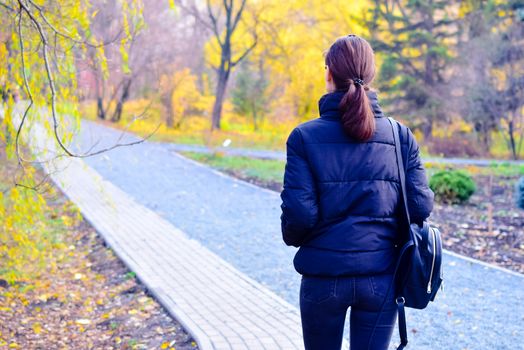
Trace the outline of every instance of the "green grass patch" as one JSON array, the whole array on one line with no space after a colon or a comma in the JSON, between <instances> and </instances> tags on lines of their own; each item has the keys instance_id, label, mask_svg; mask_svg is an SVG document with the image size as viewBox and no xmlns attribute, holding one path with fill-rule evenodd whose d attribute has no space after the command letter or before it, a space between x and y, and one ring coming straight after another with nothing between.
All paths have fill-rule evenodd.
<instances>
[{"instance_id":1,"label":"green grass patch","mask_svg":"<svg viewBox=\"0 0 524 350\"><path fill-rule=\"evenodd\" d=\"M285 161L260 159L236 156L229 156L217 153L213 154L208 154L192 152L183 152L182 154L192 159L210 166L216 169L233 174L241 178L247 178L256 179L263 182L282 182L285 165Z\"/></svg>"},{"instance_id":2,"label":"green grass patch","mask_svg":"<svg viewBox=\"0 0 524 350\"><path fill-rule=\"evenodd\" d=\"M260 159L237 156L230 156L219 153L209 154L193 152L182 152L182 154L194 160L208 165L216 169L233 175L238 178L246 180L255 180L263 186L268 183L275 185L271 188L279 188L275 184L282 184L285 165L285 161ZM491 175L497 177L518 177L524 175L524 165L517 165L509 163L494 163L489 166L467 166L433 162L428 162L425 167L427 172L428 178L437 172L444 170L460 170L472 176L482 175L487 176Z\"/></svg>"}]
</instances>

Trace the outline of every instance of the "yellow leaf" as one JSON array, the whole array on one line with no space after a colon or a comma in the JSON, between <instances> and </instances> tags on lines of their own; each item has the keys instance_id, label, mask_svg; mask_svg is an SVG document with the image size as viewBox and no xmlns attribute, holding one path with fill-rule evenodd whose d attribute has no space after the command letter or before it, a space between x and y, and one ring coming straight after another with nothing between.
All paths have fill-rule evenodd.
<instances>
[{"instance_id":1,"label":"yellow leaf","mask_svg":"<svg viewBox=\"0 0 524 350\"><path fill-rule=\"evenodd\" d=\"M32 325L33 330L35 333L36 334L40 334L42 330L42 327L40 323L37 322Z\"/></svg>"},{"instance_id":2,"label":"yellow leaf","mask_svg":"<svg viewBox=\"0 0 524 350\"><path fill-rule=\"evenodd\" d=\"M161 349L167 349L169 347L169 343L167 342L163 342L161 346Z\"/></svg>"}]
</instances>

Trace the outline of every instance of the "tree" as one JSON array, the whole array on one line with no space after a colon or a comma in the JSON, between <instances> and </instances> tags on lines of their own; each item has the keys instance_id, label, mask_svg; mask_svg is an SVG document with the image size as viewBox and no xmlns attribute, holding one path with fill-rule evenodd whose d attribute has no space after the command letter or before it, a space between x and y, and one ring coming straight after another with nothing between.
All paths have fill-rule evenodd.
<instances>
[{"instance_id":1,"label":"tree","mask_svg":"<svg viewBox=\"0 0 524 350\"><path fill-rule=\"evenodd\" d=\"M143 33L144 25L141 6L135 6L124 1L116 1L108 2L100 0L94 0L93 3L99 10L93 13L90 27L93 38L101 43L110 43L103 46L103 50L99 47L88 47L88 54L89 59L87 62L94 76L98 118L105 120L111 114L111 121L118 122L121 118L125 102L129 97L132 84L141 72L144 65L148 62L152 52L147 50L141 38ZM112 115L109 108L114 105Z\"/></svg>"},{"instance_id":2,"label":"tree","mask_svg":"<svg viewBox=\"0 0 524 350\"><path fill-rule=\"evenodd\" d=\"M259 60L257 70L253 72L250 62L246 61L240 66L240 69L236 78L236 84L235 88L232 92L232 101L236 112L245 115L251 115L254 130L258 131L259 125L263 120L264 115L267 111L267 105L268 101L267 94L267 89L268 83L263 60Z\"/></svg>"},{"instance_id":3,"label":"tree","mask_svg":"<svg viewBox=\"0 0 524 350\"><path fill-rule=\"evenodd\" d=\"M190 108L198 103L201 97L196 85L196 76L192 74L188 68L180 70L171 75L166 74L161 77L160 85L161 97L161 102L164 109L166 124L168 127L177 129L181 127L184 118L187 112Z\"/></svg>"},{"instance_id":4,"label":"tree","mask_svg":"<svg viewBox=\"0 0 524 350\"><path fill-rule=\"evenodd\" d=\"M246 0L241 0L240 6L235 8L234 0L225 0L218 8L218 13L215 14L210 0L207 0L207 9L215 39L220 47L220 62L218 67L214 67L217 75L217 82L215 94L215 100L212 113L212 129L220 129L222 110L227 85L231 72L237 64L241 62L251 51L257 45L257 40L256 27L253 31L253 40L251 45L238 55L234 55L232 39L245 8ZM218 19L223 10L225 14L225 24L221 29Z\"/></svg>"},{"instance_id":5,"label":"tree","mask_svg":"<svg viewBox=\"0 0 524 350\"><path fill-rule=\"evenodd\" d=\"M496 34L491 29L498 26L501 20L500 16L501 6L494 0L469 0L462 3L460 9L461 18L459 22L460 30L460 37L457 46L457 57L453 65L453 80L449 83L450 88L460 90L461 94L454 101L455 108L466 121L472 124L485 154L489 153L491 146L491 133L499 128L501 113L501 96L494 85L490 71L496 50L498 39Z\"/></svg>"},{"instance_id":6,"label":"tree","mask_svg":"<svg viewBox=\"0 0 524 350\"><path fill-rule=\"evenodd\" d=\"M457 51L459 53L454 76L459 76L451 86L463 92L459 97L458 105L465 118L474 125L486 152L490 151L491 141L491 133L497 129L504 137L509 150L513 158L517 159L522 146L523 132L523 123L522 110L524 106L524 49L522 49L524 42L524 23L520 21L514 5L493 0L472 0L462 4L462 9L465 13L462 23L462 39Z\"/></svg>"},{"instance_id":7,"label":"tree","mask_svg":"<svg viewBox=\"0 0 524 350\"><path fill-rule=\"evenodd\" d=\"M502 99L501 105L503 125L501 125L506 136L506 141L513 158L518 160L524 138L524 22L517 16L518 12L510 9L507 16L504 29L500 35L498 54L494 62L493 74Z\"/></svg>"},{"instance_id":8,"label":"tree","mask_svg":"<svg viewBox=\"0 0 524 350\"><path fill-rule=\"evenodd\" d=\"M373 8L369 11L367 22L370 33L370 41L375 50L381 55L382 61L378 84L380 89L386 96L386 104L394 108L394 114L408 118L420 125L426 137L430 137L433 125L436 120L447 120L447 115L444 102L448 99L446 68L451 59L451 46L456 42L457 24L450 13L455 4L446 0L417 0L411 1L389 0L383 1L375 0Z\"/></svg>"},{"instance_id":9,"label":"tree","mask_svg":"<svg viewBox=\"0 0 524 350\"><path fill-rule=\"evenodd\" d=\"M228 83L232 71L241 61L245 59L256 46L258 40L257 29L258 14L253 12L250 19L253 21L248 25L244 25L241 31L239 25L243 16L246 11L246 0L242 0L235 2L235 0L225 0L222 2L213 2L210 0L206 0L206 19L204 19L194 1L189 3L181 1L177 2L178 6L190 14L200 23L206 26L212 33L213 38L216 44L214 48L219 57L217 65L213 65L213 68L216 73L216 78L215 101L213 107L211 125L212 129L220 129L221 125L222 108L226 93ZM246 32L251 32L251 42L235 39L245 37Z\"/></svg>"}]
</instances>

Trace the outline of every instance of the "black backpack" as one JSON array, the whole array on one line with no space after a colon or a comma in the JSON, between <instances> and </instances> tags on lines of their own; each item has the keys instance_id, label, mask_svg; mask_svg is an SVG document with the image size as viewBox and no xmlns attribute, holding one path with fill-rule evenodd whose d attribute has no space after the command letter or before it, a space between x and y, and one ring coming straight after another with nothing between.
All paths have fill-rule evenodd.
<instances>
[{"instance_id":1,"label":"black backpack","mask_svg":"<svg viewBox=\"0 0 524 350\"><path fill-rule=\"evenodd\" d=\"M403 209L405 228L406 232L401 245L395 270L395 276L394 280L396 301L398 308L399 330L401 342L397 350L404 349L408 342L406 326L405 307L424 309L435 297L438 290L442 283L442 244L440 231L424 222L422 227L411 223L408 208L405 179L406 175L402 154L399 133L399 125L393 118L388 118L392 126L396 150L396 155L401 187L401 199L403 203Z\"/></svg>"}]
</instances>

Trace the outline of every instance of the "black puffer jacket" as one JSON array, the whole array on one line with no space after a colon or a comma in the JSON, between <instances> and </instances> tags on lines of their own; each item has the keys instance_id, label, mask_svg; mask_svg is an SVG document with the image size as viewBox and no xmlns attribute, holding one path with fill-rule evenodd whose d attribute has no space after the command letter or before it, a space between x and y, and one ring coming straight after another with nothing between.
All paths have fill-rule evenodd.
<instances>
[{"instance_id":1,"label":"black puffer jacket","mask_svg":"<svg viewBox=\"0 0 524 350\"><path fill-rule=\"evenodd\" d=\"M301 124L292 131L287 142L287 160L284 179L284 189L281 194L282 204L282 231L285 244L300 247L294 259L294 267L300 274L329 276L352 275L367 275L391 272L395 261L398 226L398 215L400 208L400 185L391 126L379 107L376 94L372 92L368 93L375 114L376 132L368 142L357 142L346 135L341 126L338 105L344 93L337 91L324 95L319 101L320 118ZM412 221L420 223L429 216L433 206L433 193L428 187L426 175L419 156L419 148L410 130L404 126L400 126L400 138L407 168L407 180L408 202Z\"/></svg>"}]
</instances>

